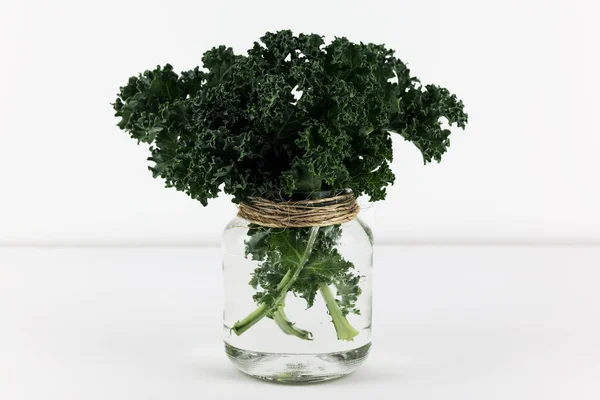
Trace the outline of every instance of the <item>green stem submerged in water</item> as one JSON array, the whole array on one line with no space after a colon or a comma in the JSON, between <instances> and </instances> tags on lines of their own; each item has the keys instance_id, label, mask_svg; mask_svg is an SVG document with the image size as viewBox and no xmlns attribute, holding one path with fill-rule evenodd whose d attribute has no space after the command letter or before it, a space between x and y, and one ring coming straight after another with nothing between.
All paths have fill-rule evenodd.
<instances>
[{"instance_id":1,"label":"green stem submerged in water","mask_svg":"<svg viewBox=\"0 0 600 400\"><path fill-rule=\"evenodd\" d=\"M274 300L259 302L259 307L245 318L235 323L231 330L239 336L266 316L273 319L284 333L306 340L312 340L312 333L299 328L289 319L284 310L287 293L291 291L297 292L307 281L310 289L306 292L300 292L311 306L317 291L321 292L339 340L351 341L359 333L348 321L345 315L350 311L346 308L343 310L329 287L329 283L340 284L339 280L348 279L354 281L355 276L348 272L354 265L344 260L334 246L340 232L338 228L329 227L325 228L313 227L308 230L294 230L285 232L267 232L262 236L255 233L257 242L247 241L248 247L257 250L257 243L267 238L277 243L268 249L259 259L263 262L254 275L267 271L265 284L270 285L269 298ZM284 263L288 270L279 281L274 281L270 266L279 266ZM360 294L360 288L354 284L355 295ZM339 293L344 301L343 294ZM271 258L277 261L272 262Z\"/></svg>"},{"instance_id":2,"label":"green stem submerged in water","mask_svg":"<svg viewBox=\"0 0 600 400\"><path fill-rule=\"evenodd\" d=\"M295 324L290 321L284 311L285 303L285 298L281 304L275 312L273 316L273 319L283 332L289 335L292 335L304 340L312 340L312 333L308 331L299 328L295 326Z\"/></svg>"},{"instance_id":3,"label":"green stem submerged in water","mask_svg":"<svg viewBox=\"0 0 600 400\"><path fill-rule=\"evenodd\" d=\"M285 298L290 288L294 284L308 260L313 249L319 229L319 227L311 227L310 233L304 250L297 262L295 270L289 270L277 286L278 295L272 305L264 303L260 305L257 309L242 320L235 323L232 329L238 336L254 325L266 316L273 312L277 311L284 306ZM281 314L279 319L282 320Z\"/></svg>"},{"instance_id":4,"label":"green stem submerged in water","mask_svg":"<svg viewBox=\"0 0 600 400\"><path fill-rule=\"evenodd\" d=\"M348 321L342 312L331 290L328 285L322 283L319 286L320 293L325 301L326 305L337 333L338 340L352 341L359 333Z\"/></svg>"}]
</instances>

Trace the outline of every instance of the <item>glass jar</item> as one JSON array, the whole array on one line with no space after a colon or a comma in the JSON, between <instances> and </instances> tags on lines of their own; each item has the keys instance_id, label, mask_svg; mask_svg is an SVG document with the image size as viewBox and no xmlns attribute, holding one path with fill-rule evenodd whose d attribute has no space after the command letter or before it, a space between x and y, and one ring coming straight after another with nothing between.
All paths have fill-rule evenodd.
<instances>
[{"instance_id":1,"label":"glass jar","mask_svg":"<svg viewBox=\"0 0 600 400\"><path fill-rule=\"evenodd\" d=\"M369 352L371 340L372 272L373 238L370 228L358 218L343 224L324 227L292 228L272 228L260 227L238 217L231 221L225 229L222 243L224 283L224 341L227 355L238 369L254 377L282 382L305 383L334 379L351 373L363 363Z\"/></svg>"}]
</instances>

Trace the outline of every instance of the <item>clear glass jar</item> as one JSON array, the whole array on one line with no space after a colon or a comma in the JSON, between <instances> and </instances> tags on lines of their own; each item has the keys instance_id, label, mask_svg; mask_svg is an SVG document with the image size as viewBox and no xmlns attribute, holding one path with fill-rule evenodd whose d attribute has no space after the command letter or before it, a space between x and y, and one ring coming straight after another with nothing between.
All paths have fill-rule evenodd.
<instances>
[{"instance_id":1,"label":"clear glass jar","mask_svg":"<svg viewBox=\"0 0 600 400\"><path fill-rule=\"evenodd\" d=\"M371 341L372 273L373 240L371 231L365 223L358 219L339 225L308 228L270 228L258 227L239 217L231 221L225 229L222 243L224 283L224 341L227 355L239 370L254 377L282 382L315 382L337 378L355 371L367 357ZM254 301L253 296L262 296L265 291L261 284L271 288L270 304ZM296 277L296 283L290 286L288 281Z\"/></svg>"}]
</instances>

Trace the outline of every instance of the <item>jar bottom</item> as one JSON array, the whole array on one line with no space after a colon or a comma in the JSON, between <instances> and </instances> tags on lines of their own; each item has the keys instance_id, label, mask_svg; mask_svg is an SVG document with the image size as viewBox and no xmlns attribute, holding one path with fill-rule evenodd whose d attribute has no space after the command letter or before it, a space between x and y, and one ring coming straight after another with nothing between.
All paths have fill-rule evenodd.
<instances>
[{"instance_id":1,"label":"jar bottom","mask_svg":"<svg viewBox=\"0 0 600 400\"><path fill-rule=\"evenodd\" d=\"M365 360L368 356L371 344L369 343L355 349L333 353L309 354L275 353L255 352L238 348L225 342L225 351L229 358L238 369L252 377L282 383L297 384L314 383L339 378L354 372Z\"/></svg>"}]
</instances>

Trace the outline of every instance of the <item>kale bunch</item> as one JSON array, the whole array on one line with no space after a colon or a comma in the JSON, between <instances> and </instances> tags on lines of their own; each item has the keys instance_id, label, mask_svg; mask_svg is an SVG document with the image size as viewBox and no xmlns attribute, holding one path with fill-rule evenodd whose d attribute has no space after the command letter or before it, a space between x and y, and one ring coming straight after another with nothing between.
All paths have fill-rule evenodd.
<instances>
[{"instance_id":1,"label":"kale bunch","mask_svg":"<svg viewBox=\"0 0 600 400\"><path fill-rule=\"evenodd\" d=\"M293 199L300 193L338 192L349 189L357 196L368 195L372 201L385 199L386 189L395 180L389 164L392 160L391 131L411 142L422 152L425 163L440 160L449 145L450 130L443 127L442 122L464 128L467 122L462 102L446 89L433 85L422 86L393 52L382 45L355 43L339 37L326 46L322 36L313 34L294 36L290 30L266 34L244 55L236 55L231 48L221 46L207 51L202 58L203 67L176 74L169 64L130 78L113 105L119 120L118 126L140 142L150 143L150 169L155 177L162 177L168 186L184 192L204 205L222 191L233 196L234 203L251 202L252 198ZM351 340L359 333L345 318L350 313L360 314L355 304L361 293L360 278L351 262L343 258L337 248L343 226L277 229L251 225L246 242L246 256L257 262L250 284L257 290L254 299L258 308L231 328L238 336L265 317L273 319L284 333L310 340L313 334L295 326L284 312L286 296L291 293L306 300L308 308L312 306L318 293L323 297L339 340Z\"/></svg>"},{"instance_id":2,"label":"kale bunch","mask_svg":"<svg viewBox=\"0 0 600 400\"><path fill-rule=\"evenodd\" d=\"M203 67L177 74L169 64L130 78L126 86L122 87L114 106L120 121L118 125L139 141L151 144L150 169L155 177L164 178L167 187L174 187L206 205L209 199L218 196L221 187L238 203L257 197L279 199L297 192L350 189L358 196L366 193L373 201L385 199L387 185L393 184L394 176L388 164L393 160L390 132L396 132L421 150L425 162L439 160L448 147L450 131L441 126L442 119L463 128L467 121L462 102L446 89L433 85L422 86L402 61L394 57L394 52L381 45L354 43L339 37L326 46L322 36L313 34L294 36L290 30L266 34L244 55L236 55L231 48L221 46L208 51L202 56Z\"/></svg>"}]
</instances>

